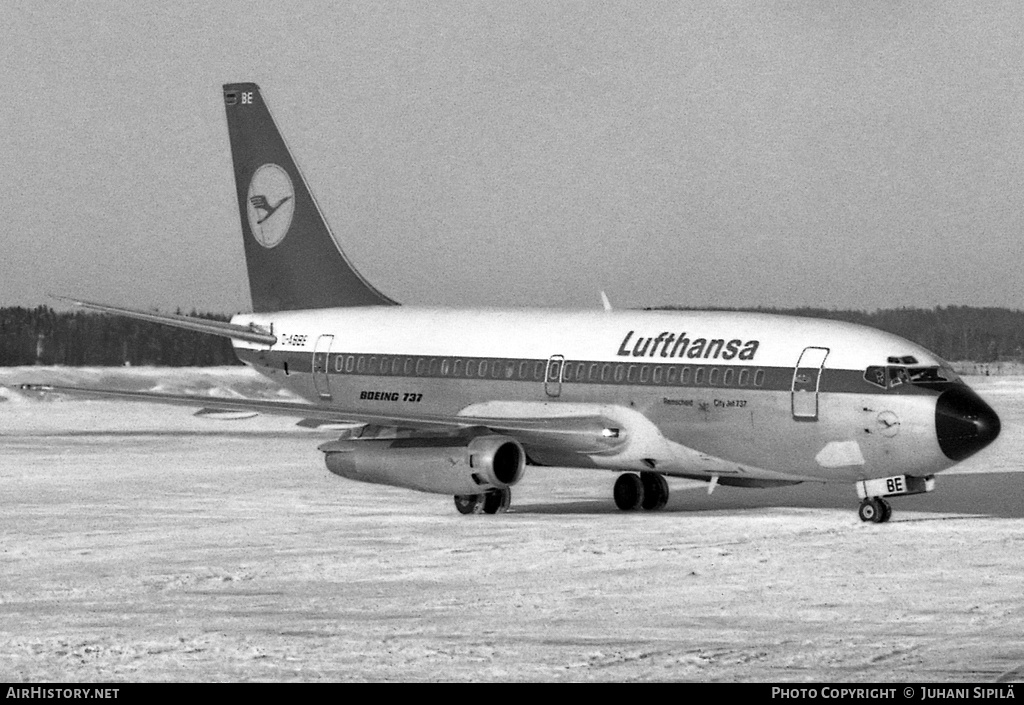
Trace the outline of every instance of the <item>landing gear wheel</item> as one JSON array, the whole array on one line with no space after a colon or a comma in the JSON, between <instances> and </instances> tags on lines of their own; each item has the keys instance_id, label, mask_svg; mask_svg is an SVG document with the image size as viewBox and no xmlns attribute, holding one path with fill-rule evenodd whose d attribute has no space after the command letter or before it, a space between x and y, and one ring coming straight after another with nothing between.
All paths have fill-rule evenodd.
<instances>
[{"instance_id":1,"label":"landing gear wheel","mask_svg":"<svg viewBox=\"0 0 1024 705\"><path fill-rule=\"evenodd\" d=\"M891 515L891 508L885 500L878 498L869 498L862 501L860 505L858 513L861 520L865 522L881 523L888 520Z\"/></svg>"},{"instance_id":2,"label":"landing gear wheel","mask_svg":"<svg viewBox=\"0 0 1024 705\"><path fill-rule=\"evenodd\" d=\"M616 506L621 510L628 511L639 509L643 504L645 495L644 486L640 476L632 473L627 473L622 475L616 480L613 491L613 494Z\"/></svg>"},{"instance_id":3,"label":"landing gear wheel","mask_svg":"<svg viewBox=\"0 0 1024 705\"><path fill-rule=\"evenodd\" d=\"M454 501L455 505L460 514L466 515L478 513L481 502L481 495L454 495Z\"/></svg>"},{"instance_id":4,"label":"landing gear wheel","mask_svg":"<svg viewBox=\"0 0 1024 705\"><path fill-rule=\"evenodd\" d=\"M487 514L494 514L506 511L510 505L511 495L510 489L505 489L497 490L491 490L483 495L483 512Z\"/></svg>"},{"instance_id":5,"label":"landing gear wheel","mask_svg":"<svg viewBox=\"0 0 1024 705\"><path fill-rule=\"evenodd\" d=\"M669 489L667 481L663 475L653 472L641 472L640 477L643 487L644 496L641 505L644 510L653 511L660 510L666 505L669 498Z\"/></svg>"},{"instance_id":6,"label":"landing gear wheel","mask_svg":"<svg viewBox=\"0 0 1024 705\"><path fill-rule=\"evenodd\" d=\"M879 501L882 507L882 517L879 523L884 523L888 522L891 518L892 514L892 508L889 502L884 499L879 498Z\"/></svg>"}]
</instances>

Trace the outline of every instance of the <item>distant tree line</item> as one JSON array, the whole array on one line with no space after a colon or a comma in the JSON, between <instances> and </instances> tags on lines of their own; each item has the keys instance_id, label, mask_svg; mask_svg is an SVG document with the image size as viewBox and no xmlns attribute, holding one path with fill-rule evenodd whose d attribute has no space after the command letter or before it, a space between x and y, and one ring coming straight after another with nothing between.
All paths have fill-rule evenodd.
<instances>
[{"instance_id":1,"label":"distant tree line","mask_svg":"<svg viewBox=\"0 0 1024 705\"><path fill-rule=\"evenodd\" d=\"M1024 361L1024 312L1000 308L984 308L961 306L950 306L931 309L904 308L879 310L872 312L807 308L786 309L764 308L730 309L837 320L861 324L896 334L921 345L947 360L985 362L1008 361ZM660 307L672 310L685 310L681 307Z\"/></svg>"},{"instance_id":2,"label":"distant tree line","mask_svg":"<svg viewBox=\"0 0 1024 705\"><path fill-rule=\"evenodd\" d=\"M34 308L0 308L0 366L31 365L105 366L140 365L175 366L214 366L238 364L228 339L117 316L82 311L56 312L45 305ZM194 311L189 315L226 322L228 316L198 313Z\"/></svg>"},{"instance_id":3,"label":"distant tree line","mask_svg":"<svg viewBox=\"0 0 1024 705\"><path fill-rule=\"evenodd\" d=\"M115 316L82 311L56 312L45 305L34 308L0 308L0 366L29 365L109 366L134 365L184 366L213 366L237 364L228 339ZM1024 312L1005 309L952 306L932 309L891 309L869 312L814 309L742 309L770 313L823 318L858 323L891 332L923 345L948 360L985 362L1024 361ZM223 321L229 316L193 312L188 315ZM663 307L676 310L681 307Z\"/></svg>"}]
</instances>

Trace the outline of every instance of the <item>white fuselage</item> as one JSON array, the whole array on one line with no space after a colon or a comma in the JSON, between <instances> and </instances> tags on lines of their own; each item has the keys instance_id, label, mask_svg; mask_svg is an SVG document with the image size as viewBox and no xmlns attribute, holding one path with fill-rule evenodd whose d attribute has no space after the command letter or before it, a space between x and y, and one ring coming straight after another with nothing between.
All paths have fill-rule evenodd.
<instances>
[{"instance_id":1,"label":"white fuselage","mask_svg":"<svg viewBox=\"0 0 1024 705\"><path fill-rule=\"evenodd\" d=\"M898 474L929 475L955 464L941 449L936 434L936 389L914 384L873 384L864 378L868 368L884 371L900 360L917 368L941 368L950 377L945 363L920 346L893 335L858 325L812 319L738 312L495 310L465 311L400 307L365 307L238 315L232 323L257 325L274 333L278 342L271 347L235 342L241 360L311 401L358 413L402 416L559 417L598 411L621 422L631 441L612 453L559 452L526 446L533 460L545 464L620 470L654 468L667 475L782 480L854 481Z\"/></svg>"}]
</instances>

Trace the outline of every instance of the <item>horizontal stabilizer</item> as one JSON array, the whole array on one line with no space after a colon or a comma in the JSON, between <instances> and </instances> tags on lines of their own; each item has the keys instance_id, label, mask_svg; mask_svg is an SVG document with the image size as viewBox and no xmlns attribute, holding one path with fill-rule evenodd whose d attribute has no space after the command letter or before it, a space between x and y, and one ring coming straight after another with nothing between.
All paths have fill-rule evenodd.
<instances>
[{"instance_id":1,"label":"horizontal stabilizer","mask_svg":"<svg viewBox=\"0 0 1024 705\"><path fill-rule=\"evenodd\" d=\"M271 346L277 342L277 337L254 326L246 326L223 322L172 314L160 314L123 308L61 296L54 296L54 298L85 308L136 319L234 339L257 344Z\"/></svg>"}]
</instances>

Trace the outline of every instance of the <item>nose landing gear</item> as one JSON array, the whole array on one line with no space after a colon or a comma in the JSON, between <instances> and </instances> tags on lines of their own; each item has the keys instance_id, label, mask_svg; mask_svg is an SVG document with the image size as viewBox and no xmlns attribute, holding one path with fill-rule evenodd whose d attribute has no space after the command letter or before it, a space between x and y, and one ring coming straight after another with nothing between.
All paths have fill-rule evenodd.
<instances>
[{"instance_id":1,"label":"nose landing gear","mask_svg":"<svg viewBox=\"0 0 1024 705\"><path fill-rule=\"evenodd\" d=\"M934 476L918 476L902 475L856 482L857 493L862 500L858 512L860 519L865 522L882 523L888 522L892 515L892 508L883 497L901 496L925 493L933 491L935 486Z\"/></svg>"},{"instance_id":2,"label":"nose landing gear","mask_svg":"<svg viewBox=\"0 0 1024 705\"><path fill-rule=\"evenodd\" d=\"M861 520L865 522L882 523L888 522L892 515L892 507L886 500L880 497L865 498L860 505L858 513Z\"/></svg>"}]
</instances>

